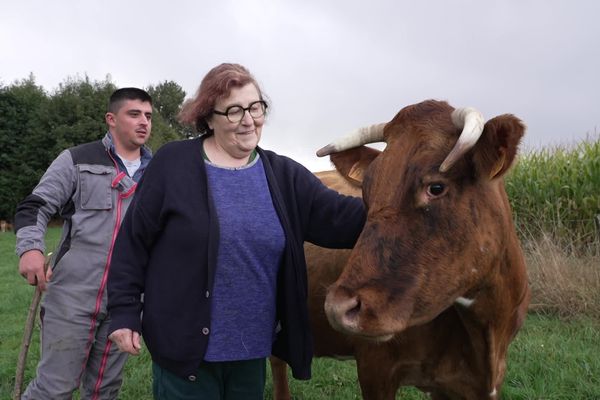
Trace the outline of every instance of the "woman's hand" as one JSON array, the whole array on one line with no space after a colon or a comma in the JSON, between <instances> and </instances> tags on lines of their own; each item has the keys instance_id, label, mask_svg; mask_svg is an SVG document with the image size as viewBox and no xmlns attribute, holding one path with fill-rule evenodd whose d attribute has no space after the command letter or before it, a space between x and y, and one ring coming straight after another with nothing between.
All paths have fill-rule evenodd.
<instances>
[{"instance_id":1,"label":"woman's hand","mask_svg":"<svg viewBox=\"0 0 600 400\"><path fill-rule=\"evenodd\" d=\"M111 333L108 337L112 342L116 344L121 352L126 352L133 355L139 355L140 353L141 345L140 334L127 328L121 328Z\"/></svg>"}]
</instances>

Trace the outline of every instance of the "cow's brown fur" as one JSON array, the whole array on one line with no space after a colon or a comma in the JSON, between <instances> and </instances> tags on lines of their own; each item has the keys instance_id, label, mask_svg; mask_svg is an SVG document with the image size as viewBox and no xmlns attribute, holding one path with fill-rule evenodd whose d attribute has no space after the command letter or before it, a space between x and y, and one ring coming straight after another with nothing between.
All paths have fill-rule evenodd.
<instances>
[{"instance_id":1,"label":"cow's brown fur","mask_svg":"<svg viewBox=\"0 0 600 400\"><path fill-rule=\"evenodd\" d=\"M355 182L362 180L363 196L368 209L367 223L352 252L328 250L306 245L309 268L309 303L317 356L353 356L356 360L361 391L365 399L393 399L399 386L415 386L430 393L434 399L497 399L505 373L508 346L523 323L529 302L529 291L523 257L515 231L502 177L513 162L524 130L523 124L512 115L502 115L487 122L481 138L475 146L445 174L438 171L440 165L455 143L460 133L452 124L450 117L453 108L444 102L428 101L402 109L384 130L387 146L382 153L363 147L332 155L332 160L340 173ZM439 197L427 192L434 184L443 184L446 188ZM454 302L459 296L474 300L469 308ZM285 386L277 380L274 385L285 393Z\"/></svg>"}]
</instances>

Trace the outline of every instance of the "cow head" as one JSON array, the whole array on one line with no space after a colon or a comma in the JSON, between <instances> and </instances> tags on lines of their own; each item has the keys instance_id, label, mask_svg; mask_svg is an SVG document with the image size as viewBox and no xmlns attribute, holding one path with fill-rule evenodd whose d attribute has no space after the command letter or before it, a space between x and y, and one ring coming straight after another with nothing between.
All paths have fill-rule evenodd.
<instances>
[{"instance_id":1,"label":"cow head","mask_svg":"<svg viewBox=\"0 0 600 400\"><path fill-rule=\"evenodd\" d=\"M327 146L319 151L319 155L329 154L338 171L350 180L362 184L363 198L368 211L366 224L339 279L329 288L324 308L332 326L341 331L384 341L408 327L428 322L459 299L472 299L486 284L486 280L501 263L502 251L514 229L502 177L513 162L525 126L513 115L501 115L486 122L472 109L455 110L446 103L431 100L403 108L392 121L363 130L358 141L354 138ZM386 141L386 148L381 152L361 145L372 141Z\"/></svg>"}]
</instances>

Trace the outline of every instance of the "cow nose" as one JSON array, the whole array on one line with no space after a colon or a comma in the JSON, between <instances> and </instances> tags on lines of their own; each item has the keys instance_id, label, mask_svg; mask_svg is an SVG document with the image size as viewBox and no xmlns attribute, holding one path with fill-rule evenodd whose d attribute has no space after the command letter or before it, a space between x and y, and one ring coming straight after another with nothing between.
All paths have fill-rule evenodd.
<instances>
[{"instance_id":1,"label":"cow nose","mask_svg":"<svg viewBox=\"0 0 600 400\"><path fill-rule=\"evenodd\" d=\"M358 327L359 319L359 315L361 307L361 302L358 296L351 294L349 290L337 287L339 288L330 288L326 297L324 308L330 323L335 329L343 331L355 331Z\"/></svg>"}]
</instances>

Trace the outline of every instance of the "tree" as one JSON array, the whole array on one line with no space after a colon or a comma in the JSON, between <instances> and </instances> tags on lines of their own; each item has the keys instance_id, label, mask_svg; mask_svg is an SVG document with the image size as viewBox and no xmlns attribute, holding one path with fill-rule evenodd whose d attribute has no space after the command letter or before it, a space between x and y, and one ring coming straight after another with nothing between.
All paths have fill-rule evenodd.
<instances>
[{"instance_id":1,"label":"tree","mask_svg":"<svg viewBox=\"0 0 600 400\"><path fill-rule=\"evenodd\" d=\"M0 219L12 220L17 203L31 192L49 165L60 152L69 147L100 138L107 131L104 120L109 96L117 88L108 80L93 83L87 76L83 78L69 78L59 85L58 89L49 96L41 87L36 85L34 76L30 74L29 78L0 89L0 145L3 149L0 159L0 186L3 190L0 194Z\"/></svg>"},{"instance_id":2,"label":"tree","mask_svg":"<svg viewBox=\"0 0 600 400\"><path fill-rule=\"evenodd\" d=\"M107 111L109 97L117 87L107 78L102 81L92 81L86 76L82 78L67 78L51 96L46 113L46 118L52 137L56 139L52 150L55 157L60 151L73 146L102 138L106 132L105 115Z\"/></svg>"},{"instance_id":3,"label":"tree","mask_svg":"<svg viewBox=\"0 0 600 400\"><path fill-rule=\"evenodd\" d=\"M48 134L43 111L48 101L48 96L41 86L36 85L34 76L30 75L28 79L18 81L7 87L0 87L0 147L2 151L0 155L0 206L0 219L12 220L16 204L28 194L52 159L44 143L50 139Z\"/></svg>"},{"instance_id":4,"label":"tree","mask_svg":"<svg viewBox=\"0 0 600 400\"><path fill-rule=\"evenodd\" d=\"M179 84L173 81L165 81L155 86L151 85L146 89L153 99L153 106L160 115L165 124L175 132L179 138L185 138L189 136L187 131L179 122L177 117L186 95L186 93Z\"/></svg>"},{"instance_id":5,"label":"tree","mask_svg":"<svg viewBox=\"0 0 600 400\"><path fill-rule=\"evenodd\" d=\"M28 79L16 82L9 86L0 86L0 179L0 219L13 220L16 204L31 192L49 165L61 151L73 146L102 138L107 130L104 118L110 95L116 88L108 76L102 81L93 81L86 77L69 77L50 95L35 83L35 77L31 74ZM179 85L172 81L166 81L155 86L149 86L148 91L153 98L153 104L155 109L151 139L148 144L155 151L166 142L186 138L186 131L177 121L177 116L186 94Z\"/></svg>"}]
</instances>

